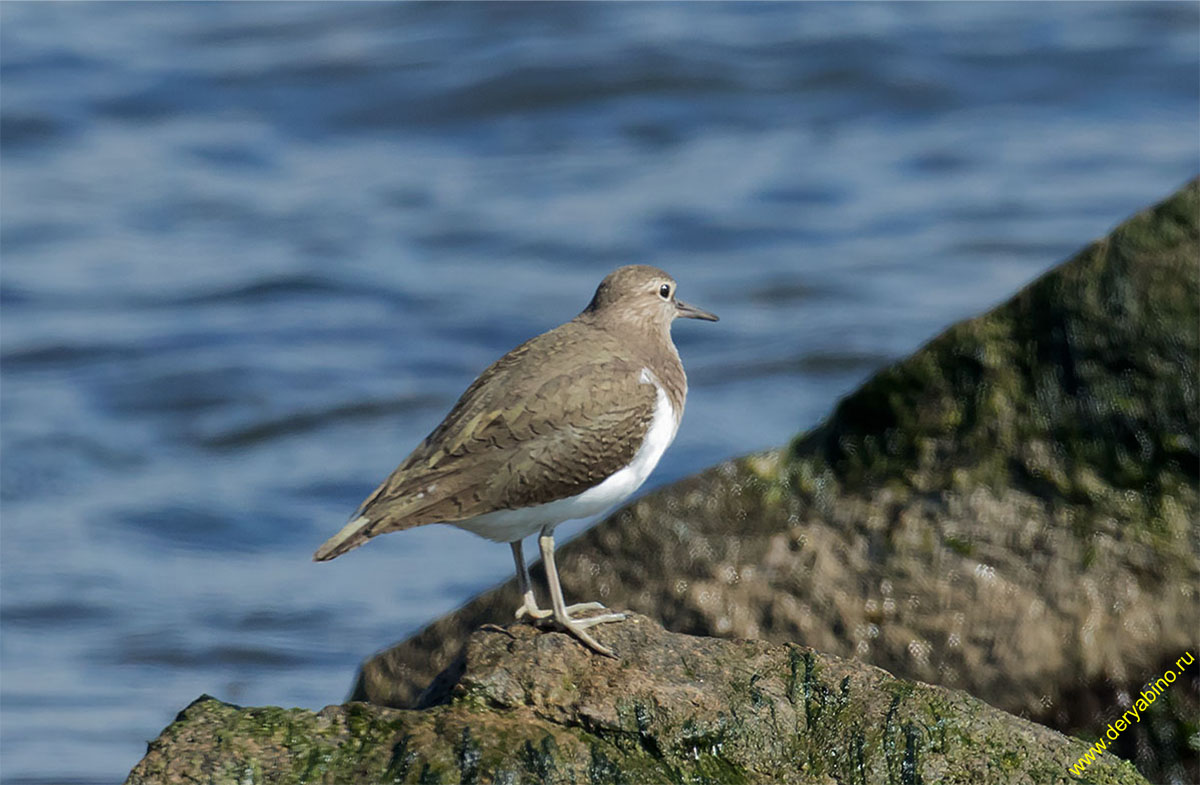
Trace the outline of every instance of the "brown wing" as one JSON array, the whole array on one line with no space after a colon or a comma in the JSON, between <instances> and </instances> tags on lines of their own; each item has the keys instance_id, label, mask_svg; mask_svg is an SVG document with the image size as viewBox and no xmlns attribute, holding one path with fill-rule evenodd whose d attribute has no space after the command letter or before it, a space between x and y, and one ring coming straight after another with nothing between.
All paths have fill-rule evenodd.
<instances>
[{"instance_id":1,"label":"brown wing","mask_svg":"<svg viewBox=\"0 0 1200 785\"><path fill-rule=\"evenodd\" d=\"M376 535L432 523L463 520L498 509L517 509L572 496L597 485L632 459L642 442L654 414L656 387L640 380L642 365L609 353L603 362L570 352L579 337L572 322L516 348L481 375L432 434L366 499L357 514L363 519L358 527L339 534L318 552L318 558L333 558ZM555 347L560 360L552 373L528 358L531 347Z\"/></svg>"}]
</instances>

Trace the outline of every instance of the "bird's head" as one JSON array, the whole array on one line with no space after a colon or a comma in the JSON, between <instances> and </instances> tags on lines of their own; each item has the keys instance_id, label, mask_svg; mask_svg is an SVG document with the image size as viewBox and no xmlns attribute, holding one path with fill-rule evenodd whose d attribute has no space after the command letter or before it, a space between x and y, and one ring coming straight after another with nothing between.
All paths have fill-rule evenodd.
<instances>
[{"instance_id":1,"label":"bird's head","mask_svg":"<svg viewBox=\"0 0 1200 785\"><path fill-rule=\"evenodd\" d=\"M600 284L585 313L601 321L647 323L668 329L675 318L686 318L719 321L716 315L676 299L676 281L661 269L645 265L630 265L619 268L607 276Z\"/></svg>"}]
</instances>

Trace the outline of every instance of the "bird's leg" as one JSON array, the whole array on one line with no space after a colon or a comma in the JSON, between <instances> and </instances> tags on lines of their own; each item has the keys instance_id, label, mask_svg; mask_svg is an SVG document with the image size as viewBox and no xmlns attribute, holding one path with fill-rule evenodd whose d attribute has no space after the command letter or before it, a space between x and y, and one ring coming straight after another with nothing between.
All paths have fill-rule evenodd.
<instances>
[{"instance_id":1,"label":"bird's leg","mask_svg":"<svg viewBox=\"0 0 1200 785\"><path fill-rule=\"evenodd\" d=\"M515 563L519 590L524 600L514 615L519 620L526 616L536 620L546 619L552 616L553 612L538 607L523 554L522 540L517 540L510 543Z\"/></svg>"},{"instance_id":2,"label":"bird's leg","mask_svg":"<svg viewBox=\"0 0 1200 785\"><path fill-rule=\"evenodd\" d=\"M597 642L586 632L586 628L602 623L618 621L625 619L625 615L621 613L610 613L579 620L573 619L570 615L570 610L581 609L585 606L603 606L596 603L589 603L566 607L554 558L554 542L551 529L544 529L539 537L539 543L551 596L553 614L555 622L590 648L598 653L615 658L615 654L611 650Z\"/></svg>"},{"instance_id":3,"label":"bird's leg","mask_svg":"<svg viewBox=\"0 0 1200 785\"><path fill-rule=\"evenodd\" d=\"M527 616L536 621L546 620L553 616L553 611L539 608L532 588L532 582L523 555L522 541L515 541L510 543L513 553L519 589L523 598L522 604L515 613L515 617L519 620ZM597 602L588 602L567 606L566 610L568 614L589 610L604 609L604 604Z\"/></svg>"}]
</instances>

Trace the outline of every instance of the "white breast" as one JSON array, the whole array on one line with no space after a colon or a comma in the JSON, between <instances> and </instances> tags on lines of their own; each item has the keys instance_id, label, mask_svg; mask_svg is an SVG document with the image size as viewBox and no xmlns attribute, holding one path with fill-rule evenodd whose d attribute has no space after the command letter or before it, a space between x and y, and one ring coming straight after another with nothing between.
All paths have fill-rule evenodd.
<instances>
[{"instance_id":1,"label":"white breast","mask_svg":"<svg viewBox=\"0 0 1200 785\"><path fill-rule=\"evenodd\" d=\"M664 389L647 368L642 370L641 381L655 386L656 400L653 418L640 447L629 464L597 485L575 496L532 507L497 511L452 524L497 542L511 542L528 536L547 526L553 526L567 520L589 517L604 512L629 497L643 484L675 437L680 419Z\"/></svg>"}]
</instances>

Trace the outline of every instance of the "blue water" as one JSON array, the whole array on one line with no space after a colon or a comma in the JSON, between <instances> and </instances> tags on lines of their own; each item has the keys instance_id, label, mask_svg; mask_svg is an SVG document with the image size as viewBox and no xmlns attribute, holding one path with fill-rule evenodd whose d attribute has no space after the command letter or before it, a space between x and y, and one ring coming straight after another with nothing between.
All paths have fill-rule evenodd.
<instances>
[{"instance_id":1,"label":"blue water","mask_svg":"<svg viewBox=\"0 0 1200 785\"><path fill-rule=\"evenodd\" d=\"M510 575L509 551L445 526L383 538L331 564L312 565L310 554L444 413L477 372L513 345L574 315L606 272L626 262L655 263L677 276L681 297L722 315L720 324L681 322L674 331L693 384L683 428L650 484L664 484L727 457L781 443L828 412L839 395L952 322L998 302L1085 242L1200 172L1197 4L726 5L50 4L0 3L2 545L0 560L2 782L118 782L177 710L204 691L238 703L319 706L344 699L358 661Z\"/></svg>"}]
</instances>

